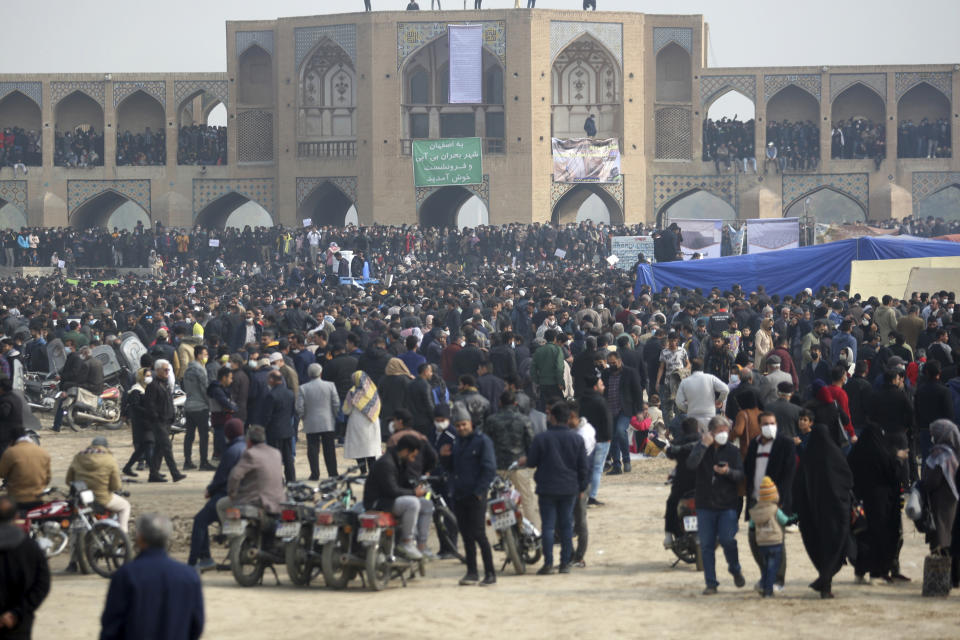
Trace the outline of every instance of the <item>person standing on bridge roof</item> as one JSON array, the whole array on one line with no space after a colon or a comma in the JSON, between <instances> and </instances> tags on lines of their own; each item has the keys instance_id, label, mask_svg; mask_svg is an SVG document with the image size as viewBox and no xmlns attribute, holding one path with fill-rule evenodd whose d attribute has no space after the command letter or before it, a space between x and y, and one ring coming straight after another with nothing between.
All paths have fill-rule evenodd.
<instances>
[{"instance_id":1,"label":"person standing on bridge roof","mask_svg":"<svg viewBox=\"0 0 960 640\"><path fill-rule=\"evenodd\" d=\"M586 119L584 125L584 130L588 137L595 137L597 133L596 123L594 114L590 114Z\"/></svg>"}]
</instances>

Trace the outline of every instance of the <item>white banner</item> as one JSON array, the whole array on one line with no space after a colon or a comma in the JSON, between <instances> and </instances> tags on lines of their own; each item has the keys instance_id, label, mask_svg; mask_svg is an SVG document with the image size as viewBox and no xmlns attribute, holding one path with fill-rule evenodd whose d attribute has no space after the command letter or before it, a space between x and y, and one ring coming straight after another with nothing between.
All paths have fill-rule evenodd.
<instances>
[{"instance_id":1,"label":"white banner","mask_svg":"<svg viewBox=\"0 0 960 640\"><path fill-rule=\"evenodd\" d=\"M747 231L747 254L753 254L799 247L799 218L779 218L777 219L748 219L746 227Z\"/></svg>"},{"instance_id":2,"label":"white banner","mask_svg":"<svg viewBox=\"0 0 960 640\"><path fill-rule=\"evenodd\" d=\"M721 257L721 236L723 221L715 219L675 219L671 218L669 222L676 223L680 227L682 236L681 249L684 260L690 260L695 253L699 253L702 258L714 258Z\"/></svg>"},{"instance_id":3,"label":"white banner","mask_svg":"<svg viewBox=\"0 0 960 640\"><path fill-rule=\"evenodd\" d=\"M478 104L483 102L482 93L482 55L483 29L482 25L449 25L448 29L449 39L449 71L450 75L449 84L449 103L459 103Z\"/></svg>"},{"instance_id":4,"label":"white banner","mask_svg":"<svg viewBox=\"0 0 960 640\"><path fill-rule=\"evenodd\" d=\"M617 257L618 261L616 264L620 269L629 271L636 262L638 258L638 254L643 253L647 262L654 263L654 241L652 236L613 236L611 239L611 254Z\"/></svg>"}]
</instances>

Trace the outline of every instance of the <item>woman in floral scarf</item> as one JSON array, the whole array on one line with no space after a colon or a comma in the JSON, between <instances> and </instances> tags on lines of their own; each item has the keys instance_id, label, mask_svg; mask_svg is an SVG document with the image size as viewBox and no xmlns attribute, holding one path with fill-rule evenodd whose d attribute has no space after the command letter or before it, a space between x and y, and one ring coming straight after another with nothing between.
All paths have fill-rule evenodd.
<instances>
[{"instance_id":1,"label":"woman in floral scarf","mask_svg":"<svg viewBox=\"0 0 960 640\"><path fill-rule=\"evenodd\" d=\"M342 408L343 413L349 416L344 443L344 457L357 460L363 474L371 469L374 461L381 453L381 438L379 421L381 403L377 388L367 374L361 371L357 371L352 374L353 385L346 395Z\"/></svg>"}]
</instances>

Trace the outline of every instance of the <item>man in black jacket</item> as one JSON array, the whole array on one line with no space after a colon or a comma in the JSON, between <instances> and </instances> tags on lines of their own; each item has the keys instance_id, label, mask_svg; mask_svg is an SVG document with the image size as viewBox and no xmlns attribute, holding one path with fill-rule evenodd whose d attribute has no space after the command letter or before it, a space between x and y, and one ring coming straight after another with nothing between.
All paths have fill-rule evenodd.
<instances>
[{"instance_id":1,"label":"man in black jacket","mask_svg":"<svg viewBox=\"0 0 960 640\"><path fill-rule=\"evenodd\" d=\"M866 378L868 370L868 361L860 359L856 364L853 375L843 387L848 397L848 403L850 410L850 418L858 437L860 432L866 425L866 419L874 393L872 385ZM778 413L778 426L783 426ZM771 407L767 407L772 411L777 412Z\"/></svg>"},{"instance_id":2,"label":"man in black jacket","mask_svg":"<svg viewBox=\"0 0 960 640\"><path fill-rule=\"evenodd\" d=\"M46 558L34 540L25 534L14 522L17 515L17 507L15 503L4 495L0 500L0 637L30 639L35 613L50 591L50 573Z\"/></svg>"},{"instance_id":3,"label":"man in black jacket","mask_svg":"<svg viewBox=\"0 0 960 640\"><path fill-rule=\"evenodd\" d=\"M673 545L674 536L681 534L677 509L680 500L686 494L694 490L696 485L696 472L687 467L686 462L693 449L700 440L699 424L696 418L686 418L682 424L682 433L665 451L668 458L677 462L671 485L671 490L666 503L664 548L668 549Z\"/></svg>"},{"instance_id":4,"label":"man in black jacket","mask_svg":"<svg viewBox=\"0 0 960 640\"><path fill-rule=\"evenodd\" d=\"M795 390L793 383L784 381L777 384L777 399L765 406L765 410L775 415L779 435L789 438L796 444L799 437L799 415L802 407L790 401ZM784 496L781 490L779 495Z\"/></svg>"},{"instance_id":5,"label":"man in black jacket","mask_svg":"<svg viewBox=\"0 0 960 640\"><path fill-rule=\"evenodd\" d=\"M293 392L285 386L282 374L278 371L274 370L267 375L267 383L269 391L266 397L267 407L265 411L267 418L265 427L267 438L267 443L280 451L283 463L285 480L290 483L296 481L296 475L293 454L293 438L294 434L293 421L295 398Z\"/></svg>"},{"instance_id":6,"label":"man in black jacket","mask_svg":"<svg viewBox=\"0 0 960 640\"><path fill-rule=\"evenodd\" d=\"M418 549L414 538L425 541L427 536L432 515L432 502L423 499L425 491L421 486L410 487L406 466L415 462L420 454L421 442L416 435L406 435L399 440L394 448L389 448L374 464L364 487L364 508L391 512L398 518L400 543L398 550L410 559L422 559L422 554Z\"/></svg>"},{"instance_id":7,"label":"man in black jacket","mask_svg":"<svg viewBox=\"0 0 960 640\"><path fill-rule=\"evenodd\" d=\"M593 457L593 467L591 473L588 506L602 506L602 502L597 499L598 492L606 459L610 449L613 431L613 421L606 401L604 397L604 384L602 379L593 374L584 381L585 389L579 397L581 417L585 418L596 430L596 445Z\"/></svg>"},{"instance_id":8,"label":"man in black jacket","mask_svg":"<svg viewBox=\"0 0 960 640\"><path fill-rule=\"evenodd\" d=\"M940 382L942 370L941 363L935 360L929 360L924 367L924 381L919 384L914 399L914 406L917 429L917 446L921 459L926 459L932 447L932 442L930 434L930 424L938 419L954 420L954 408L950 392L946 386Z\"/></svg>"},{"instance_id":9,"label":"man in black jacket","mask_svg":"<svg viewBox=\"0 0 960 640\"><path fill-rule=\"evenodd\" d=\"M23 406L19 398L14 392L11 378L0 378L0 454L17 439L15 435L23 426Z\"/></svg>"},{"instance_id":10,"label":"man in black jacket","mask_svg":"<svg viewBox=\"0 0 960 640\"><path fill-rule=\"evenodd\" d=\"M694 447L687 460L687 468L696 470L696 485L695 500L697 508L699 537L703 560L705 584L704 595L716 595L718 585L715 566L715 549L718 543L722 546L729 570L737 587L743 587L745 583L738 557L736 538L738 527L737 509L739 502L738 487L745 477L740 451L729 442L730 430L730 421L723 416L717 416L710 420L709 431L703 435L700 443Z\"/></svg>"},{"instance_id":11,"label":"man in black jacket","mask_svg":"<svg viewBox=\"0 0 960 640\"><path fill-rule=\"evenodd\" d=\"M749 522L749 511L757 502L760 483L765 476L769 476L778 489L780 500L780 507L785 514L792 514L792 489L796 463L796 452L792 439L778 432L777 416L770 412L763 412L758 418L761 429L761 435L750 442L744 464L744 469L747 485L747 507L744 511L745 520ZM752 554L762 573L764 569L756 539L755 529L750 529L748 539ZM786 553L784 548L775 581L775 589L782 590L785 581L786 561Z\"/></svg>"},{"instance_id":12,"label":"man in black jacket","mask_svg":"<svg viewBox=\"0 0 960 640\"><path fill-rule=\"evenodd\" d=\"M433 442L435 438L434 417L434 406L431 382L433 371L431 364L425 363L418 368L417 376L407 388L406 394L406 407L412 415L412 427Z\"/></svg>"},{"instance_id":13,"label":"man in black jacket","mask_svg":"<svg viewBox=\"0 0 960 640\"><path fill-rule=\"evenodd\" d=\"M148 482L166 482L165 477L160 474L160 463L165 460L174 483L187 477L178 471L173 455L170 437L170 431L175 415L170 384L167 380L173 375L171 363L161 358L154 363L154 379L146 388L141 402L145 421L153 431L155 442L154 454L150 464L150 471Z\"/></svg>"},{"instance_id":14,"label":"man in black jacket","mask_svg":"<svg viewBox=\"0 0 960 640\"><path fill-rule=\"evenodd\" d=\"M605 397L614 421L614 428L610 454L613 466L609 473L614 475L631 471L628 431L630 426L631 419L643 412L643 389L639 376L636 371L625 366L619 352L610 352L607 357L608 368L604 372Z\"/></svg>"},{"instance_id":15,"label":"man in black jacket","mask_svg":"<svg viewBox=\"0 0 960 640\"><path fill-rule=\"evenodd\" d=\"M597 339L593 336L589 336L585 338L585 349L574 357L571 367L571 375L573 382L574 395L578 398L582 395L587 379L595 377L599 362L602 358L597 348Z\"/></svg>"}]
</instances>

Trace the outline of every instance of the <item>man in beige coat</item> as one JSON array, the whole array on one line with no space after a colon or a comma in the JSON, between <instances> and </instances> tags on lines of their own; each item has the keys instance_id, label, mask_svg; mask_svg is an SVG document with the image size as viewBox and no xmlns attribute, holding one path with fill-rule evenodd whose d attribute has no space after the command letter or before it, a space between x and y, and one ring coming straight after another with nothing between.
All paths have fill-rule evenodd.
<instances>
[{"instance_id":1,"label":"man in beige coat","mask_svg":"<svg viewBox=\"0 0 960 640\"><path fill-rule=\"evenodd\" d=\"M127 531L132 505L125 499L113 492L122 487L119 465L108 447L106 438L99 436L94 439L89 447L76 454L66 474L66 483L81 481L94 493L96 501L112 512L117 514L120 527L123 531Z\"/></svg>"}]
</instances>

